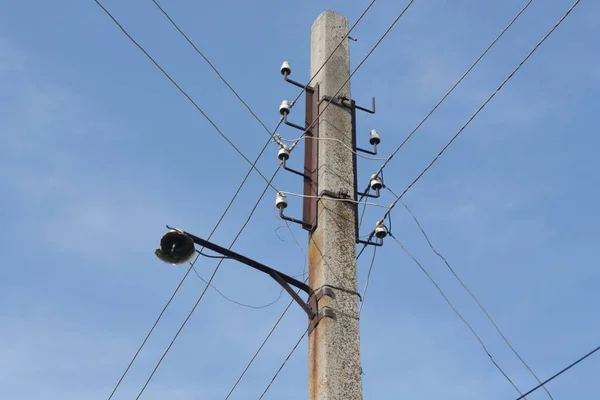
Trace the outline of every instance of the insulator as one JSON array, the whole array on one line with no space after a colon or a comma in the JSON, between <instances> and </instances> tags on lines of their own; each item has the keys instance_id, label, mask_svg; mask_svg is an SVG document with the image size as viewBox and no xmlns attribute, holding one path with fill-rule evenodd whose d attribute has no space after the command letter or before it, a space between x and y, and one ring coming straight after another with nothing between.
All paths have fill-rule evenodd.
<instances>
[{"instance_id":1,"label":"insulator","mask_svg":"<svg viewBox=\"0 0 600 400\"><path fill-rule=\"evenodd\" d=\"M290 112L291 108L290 104L287 100L283 100L280 106L279 107L279 111L282 116L284 115L288 115Z\"/></svg>"},{"instance_id":2,"label":"insulator","mask_svg":"<svg viewBox=\"0 0 600 400\"><path fill-rule=\"evenodd\" d=\"M372 175L370 179L370 187L374 190L378 191L379 190L383 187L383 184L380 178L377 177L377 175Z\"/></svg>"},{"instance_id":3,"label":"insulator","mask_svg":"<svg viewBox=\"0 0 600 400\"><path fill-rule=\"evenodd\" d=\"M278 159L282 161L287 161L290 157L290 151L287 147L281 146L280 147L278 153Z\"/></svg>"},{"instance_id":4,"label":"insulator","mask_svg":"<svg viewBox=\"0 0 600 400\"><path fill-rule=\"evenodd\" d=\"M378 222L375 229L375 235L378 239L382 239L386 237L388 234L388 230L386 226L381 222Z\"/></svg>"},{"instance_id":5,"label":"insulator","mask_svg":"<svg viewBox=\"0 0 600 400\"><path fill-rule=\"evenodd\" d=\"M370 136L369 141L371 145L378 145L380 142L380 137L377 131L377 130L374 129L370 131Z\"/></svg>"},{"instance_id":6,"label":"insulator","mask_svg":"<svg viewBox=\"0 0 600 400\"><path fill-rule=\"evenodd\" d=\"M284 193L278 192L276 198L276 204L275 202L276 207L280 209L284 209L286 208L288 204L286 195Z\"/></svg>"}]
</instances>

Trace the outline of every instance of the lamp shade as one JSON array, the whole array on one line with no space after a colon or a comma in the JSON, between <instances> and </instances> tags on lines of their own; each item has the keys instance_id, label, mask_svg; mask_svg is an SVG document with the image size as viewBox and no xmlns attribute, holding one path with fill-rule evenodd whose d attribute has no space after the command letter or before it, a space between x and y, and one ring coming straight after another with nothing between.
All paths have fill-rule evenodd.
<instances>
[{"instance_id":1,"label":"lamp shade","mask_svg":"<svg viewBox=\"0 0 600 400\"><path fill-rule=\"evenodd\" d=\"M180 230L169 230L161 239L159 248L155 252L156 256L164 262L175 265L186 263L192 259L195 253L194 243L191 237L190 237Z\"/></svg>"}]
</instances>

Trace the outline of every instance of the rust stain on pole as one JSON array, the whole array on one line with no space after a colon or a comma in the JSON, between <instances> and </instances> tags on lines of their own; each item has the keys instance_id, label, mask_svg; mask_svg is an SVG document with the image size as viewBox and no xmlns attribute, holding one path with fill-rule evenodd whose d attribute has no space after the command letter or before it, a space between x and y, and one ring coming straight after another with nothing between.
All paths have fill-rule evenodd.
<instances>
[{"instance_id":1,"label":"rust stain on pole","mask_svg":"<svg viewBox=\"0 0 600 400\"><path fill-rule=\"evenodd\" d=\"M317 361L319 358L319 341L316 339L321 326L319 323L309 334L309 374L308 378L309 384L309 399L317 399L318 387L318 367L319 363ZM322 258L320 247L322 241L320 232L317 232L309 234L308 259L308 268L309 286L314 289L316 289L314 286L317 274L316 275L316 270Z\"/></svg>"},{"instance_id":2,"label":"rust stain on pole","mask_svg":"<svg viewBox=\"0 0 600 400\"><path fill-rule=\"evenodd\" d=\"M318 181L318 156L318 136L319 126L318 121L315 121L319 113L318 107L319 101L319 85L315 84L312 91L306 91L306 102L305 125L307 129L311 127L310 131L306 133L305 143L304 174L305 174L304 183L304 195L309 197L305 197L303 201L303 220L311 224L303 227L311 232L316 228L317 222L317 207Z\"/></svg>"}]
</instances>

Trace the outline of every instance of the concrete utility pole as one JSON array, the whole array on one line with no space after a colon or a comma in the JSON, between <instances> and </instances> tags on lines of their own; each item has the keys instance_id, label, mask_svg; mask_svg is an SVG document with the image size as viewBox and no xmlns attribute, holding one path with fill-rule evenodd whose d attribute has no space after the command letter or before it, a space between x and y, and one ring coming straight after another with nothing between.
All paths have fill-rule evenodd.
<instances>
[{"instance_id":1,"label":"concrete utility pole","mask_svg":"<svg viewBox=\"0 0 600 400\"><path fill-rule=\"evenodd\" d=\"M323 318L309 336L309 400L362 400L362 393L357 296L355 225L356 205L349 202L335 201L323 196L318 202L317 228L309 237L309 286L316 290L325 286L333 287L334 297L324 296L319 301L319 309L330 308L335 312L335 318ZM320 139L334 138L343 142L347 147L333 140L318 140L318 190L346 194L352 199L355 189L353 154L347 149L353 147L351 113L349 109L331 103L318 120ZM348 32L347 18L331 11L324 11L315 21L311 30L311 76L313 76ZM345 39L312 82L319 85L319 100L326 96L334 96L350 75L348 39ZM348 82L338 94L350 100L350 86ZM322 112L327 103L322 101L318 111Z\"/></svg>"}]
</instances>

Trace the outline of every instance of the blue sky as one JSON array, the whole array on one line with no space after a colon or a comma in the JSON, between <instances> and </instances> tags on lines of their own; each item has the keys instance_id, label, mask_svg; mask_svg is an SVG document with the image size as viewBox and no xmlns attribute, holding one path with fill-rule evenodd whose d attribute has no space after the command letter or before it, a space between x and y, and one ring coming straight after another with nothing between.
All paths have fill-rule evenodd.
<instances>
[{"instance_id":1,"label":"blue sky","mask_svg":"<svg viewBox=\"0 0 600 400\"><path fill-rule=\"evenodd\" d=\"M3 187L0 242L4 256L0 282L0 386L6 399L105 399L186 270L161 263L152 255L167 223L207 237L249 167L92 1L0 3L0 177ZM596 124L600 68L597 46L599 3L584 0L405 198L437 247L490 312L508 338L541 379L547 377L599 344L597 257L599 184ZM360 326L365 399L427 398L505 400L518 394L493 366L479 345L421 272L391 239L378 251ZM375 116L359 115L358 131L365 143L369 129L379 129L383 155L395 148L523 6L525 0L501 2L417 0L352 80L352 95L360 104L375 96L379 106ZM196 2L179 0L163 5L271 129L277 122L279 101L294 98L298 90L283 82L278 70L282 60L291 61L297 81L308 81L310 26L319 13L330 8L355 21L369 1L241 2ZM232 304L210 289L145 391L143 399L223 399L288 302L285 296L271 307L255 311ZM386 185L401 192L573 2L533 0L532 6L385 169ZM194 99L248 158L254 159L269 136L149 0L126 2L106 0L105 5ZM393 209L394 233L422 263L484 340L496 360L523 391L537 384L433 252L404 208ZM292 225L293 236L274 212L274 193L269 191L233 249L290 274L303 273L306 232ZM114 398L134 398L205 285L190 274ZM257 399L306 326L301 309L293 305L231 399ZM279 289L268 277L231 262L224 262L216 276L214 286L233 299L257 306L278 297ZM379 0L352 34L351 63L355 66L406 3ZM547 386L556 399L597 397L600 358L592 358ZM265 399L306 399L307 351L305 341L290 359ZM229 246L265 186L254 172L212 240ZM277 166L276 148L272 145L257 167L269 177ZM299 193L300 181L287 174L279 174L274 186ZM380 162L359 162L361 187ZM371 256L370 249L358 262L359 283L362 287ZM196 264L200 275L208 279L216 262L204 258ZM364 220L368 230L381 215L382 209L369 209ZM299 199L290 199L290 214L299 213ZM297 133L285 127L279 133L291 138ZM528 399L549 398L541 389ZM388 205L394 198L386 194L380 202Z\"/></svg>"}]
</instances>

